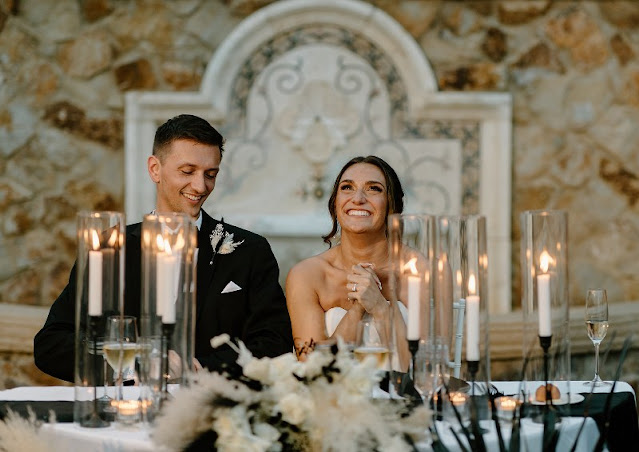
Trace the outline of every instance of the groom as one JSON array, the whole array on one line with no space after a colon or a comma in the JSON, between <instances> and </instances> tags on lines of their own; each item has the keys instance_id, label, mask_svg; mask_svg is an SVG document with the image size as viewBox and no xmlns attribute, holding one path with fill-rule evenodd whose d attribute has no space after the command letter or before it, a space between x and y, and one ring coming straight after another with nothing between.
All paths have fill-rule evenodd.
<instances>
[{"instance_id":1,"label":"groom","mask_svg":"<svg viewBox=\"0 0 639 452\"><path fill-rule=\"evenodd\" d=\"M201 365L211 370L219 370L224 365L235 361L237 355L228 345L213 349L209 339L227 332L232 338L241 339L256 357L276 356L293 350L292 333L284 295L278 282L279 268L268 242L261 236L212 218L200 208L214 188L222 157L224 139L206 120L192 115L180 115L169 120L156 130L152 153L147 162L150 178L156 185L156 212L178 212L188 214L198 228L195 357ZM49 375L72 382L74 378L74 356L76 269L74 265L67 286L53 304L44 326L34 338L34 356L37 367ZM126 247L124 313L139 318L141 293L141 223L127 226ZM234 249L228 252L232 246L214 253L212 248L210 234L221 229L233 235Z\"/></svg>"}]
</instances>

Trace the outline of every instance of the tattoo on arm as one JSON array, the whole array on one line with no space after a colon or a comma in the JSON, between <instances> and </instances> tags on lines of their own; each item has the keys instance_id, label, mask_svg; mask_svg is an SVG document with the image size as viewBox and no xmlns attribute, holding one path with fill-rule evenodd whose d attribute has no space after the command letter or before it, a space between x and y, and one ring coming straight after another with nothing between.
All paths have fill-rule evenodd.
<instances>
[{"instance_id":1,"label":"tattoo on arm","mask_svg":"<svg viewBox=\"0 0 639 452\"><path fill-rule=\"evenodd\" d=\"M296 344L295 348L298 359L302 355L306 355L313 351L315 347L316 343L312 338L309 342L304 342L302 345Z\"/></svg>"}]
</instances>

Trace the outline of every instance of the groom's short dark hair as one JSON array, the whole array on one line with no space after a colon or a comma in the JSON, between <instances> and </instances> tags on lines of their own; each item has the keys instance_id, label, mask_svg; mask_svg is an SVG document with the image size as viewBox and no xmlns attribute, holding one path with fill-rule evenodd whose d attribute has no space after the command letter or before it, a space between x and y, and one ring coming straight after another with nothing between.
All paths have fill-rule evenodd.
<instances>
[{"instance_id":1,"label":"groom's short dark hair","mask_svg":"<svg viewBox=\"0 0 639 452\"><path fill-rule=\"evenodd\" d=\"M153 148L153 154L163 161L170 146L173 141L181 139L192 140L198 143L211 145L219 147L221 157L223 153L224 139L220 133L204 119L194 115L186 114L181 114L170 119L160 126L155 133Z\"/></svg>"}]
</instances>

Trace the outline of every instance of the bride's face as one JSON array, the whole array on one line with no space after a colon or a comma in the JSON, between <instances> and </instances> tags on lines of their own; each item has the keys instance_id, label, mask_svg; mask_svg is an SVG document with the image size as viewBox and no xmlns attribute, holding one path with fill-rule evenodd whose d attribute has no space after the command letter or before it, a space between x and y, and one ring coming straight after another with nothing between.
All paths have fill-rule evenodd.
<instances>
[{"instance_id":1,"label":"bride's face","mask_svg":"<svg viewBox=\"0 0 639 452\"><path fill-rule=\"evenodd\" d=\"M356 233L385 230L386 224L386 216L388 202L387 197L387 189L384 175L378 167L369 163L357 163L348 168L343 174L339 183L335 203L337 219L343 231L350 231Z\"/></svg>"}]
</instances>

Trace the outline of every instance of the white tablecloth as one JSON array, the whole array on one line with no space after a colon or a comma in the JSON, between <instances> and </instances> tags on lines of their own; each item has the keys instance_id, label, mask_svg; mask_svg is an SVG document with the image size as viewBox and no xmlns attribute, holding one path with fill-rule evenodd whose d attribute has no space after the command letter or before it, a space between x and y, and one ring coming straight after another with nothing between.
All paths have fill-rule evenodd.
<instances>
[{"instance_id":1,"label":"white tablecloth","mask_svg":"<svg viewBox=\"0 0 639 452\"><path fill-rule=\"evenodd\" d=\"M43 424L42 432L53 452L76 450L99 451L119 451L144 452L161 450L151 442L149 427L142 424L132 427L123 426L115 423L105 428L85 428L73 423ZM20 387L13 389L0 391L0 401L74 401L74 387ZM528 419L522 419L522 450L533 452L541 450L541 441L543 433L543 426ZM583 418L568 418L561 419L558 452L569 450L573 443ZM593 419L588 418L584 430L581 435L577 451L589 452L599 437L599 431ZM445 444L451 451L460 450L452 434L449 430L450 424L444 421L438 423L438 429ZM482 426L489 431L484 437L489 450L498 450L496 431L492 421L482 421ZM516 394L519 389L519 382L493 382L498 389L506 394ZM138 387L125 387L125 398L130 399L138 398ZM628 383L618 381L615 392L634 392ZM588 387L583 386L583 382L572 382L574 392L589 392ZM506 421L501 426L506 442L510 436L510 427ZM595 393L609 392L609 387L595 388ZM424 444L419 449L426 451L430 448Z\"/></svg>"},{"instance_id":2,"label":"white tablecloth","mask_svg":"<svg viewBox=\"0 0 639 452\"><path fill-rule=\"evenodd\" d=\"M541 447L543 439L543 425L535 422L528 418L523 418L521 424L521 435L522 441L521 450L531 452L541 451ZM557 427L560 432L557 450L559 452L572 450L571 449L584 418L568 417L563 419ZM591 418L587 418L584 428L579 438L576 452L591 452L599 437L599 432L595 421ZM462 451L450 430L451 424L444 421L437 423L439 435L450 452ZM481 421L480 425L487 431L483 436L488 451L499 451L498 440L494 422L490 421ZM509 443L511 432L509 422L501 422L501 428L502 436L507 447ZM463 433L458 432L459 426L455 425L455 430L466 446L470 449Z\"/></svg>"}]
</instances>

